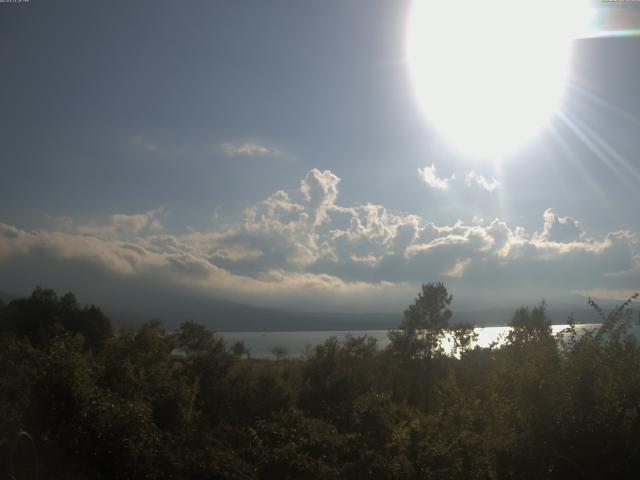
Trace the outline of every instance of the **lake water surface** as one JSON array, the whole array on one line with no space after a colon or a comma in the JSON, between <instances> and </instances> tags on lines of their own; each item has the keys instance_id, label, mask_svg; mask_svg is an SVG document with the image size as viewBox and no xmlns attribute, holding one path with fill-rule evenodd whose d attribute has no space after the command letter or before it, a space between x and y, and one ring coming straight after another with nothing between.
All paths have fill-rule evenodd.
<instances>
[{"instance_id":1,"label":"lake water surface","mask_svg":"<svg viewBox=\"0 0 640 480\"><path fill-rule=\"evenodd\" d=\"M272 348L282 348L291 357L301 356L307 348L311 348L323 343L330 337L336 337L342 341L347 335L358 336L366 335L376 339L379 348L383 348L389 344L388 330L362 330L358 331L293 331L271 332L218 332L228 342L243 341L250 351L251 356L255 358L273 358ZM496 327L484 327L476 328L475 332L479 335L475 344L482 347L488 347L494 342L501 342L511 329L506 326L498 326ZM583 331L597 328L600 324L582 324L575 327L579 331ZM554 334L566 329L569 325L553 325L552 330Z\"/></svg>"}]
</instances>

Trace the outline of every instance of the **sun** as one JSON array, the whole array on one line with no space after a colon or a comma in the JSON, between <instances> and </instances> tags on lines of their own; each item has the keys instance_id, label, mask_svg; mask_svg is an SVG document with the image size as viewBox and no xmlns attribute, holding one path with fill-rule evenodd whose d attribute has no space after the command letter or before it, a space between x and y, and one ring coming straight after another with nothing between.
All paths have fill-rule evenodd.
<instances>
[{"instance_id":1,"label":"sun","mask_svg":"<svg viewBox=\"0 0 640 480\"><path fill-rule=\"evenodd\" d=\"M414 0L411 8L407 39L407 54L411 76L419 100L429 121L452 146L474 157L492 159L500 159L520 146L546 124L556 110L563 95L569 70L573 40L590 15L589 0L463 0L457 1L435 0Z\"/></svg>"}]
</instances>

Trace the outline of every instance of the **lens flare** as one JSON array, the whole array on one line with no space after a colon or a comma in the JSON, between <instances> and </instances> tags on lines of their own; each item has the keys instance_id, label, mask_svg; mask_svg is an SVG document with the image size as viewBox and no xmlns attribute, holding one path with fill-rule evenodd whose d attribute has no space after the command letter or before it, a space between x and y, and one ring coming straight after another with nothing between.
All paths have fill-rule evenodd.
<instances>
[{"instance_id":1,"label":"lens flare","mask_svg":"<svg viewBox=\"0 0 640 480\"><path fill-rule=\"evenodd\" d=\"M583 33L582 38L635 37L640 36L640 6L631 2L625 6L624 2L619 3L621 4L600 2L600 5L593 7L591 20L588 26Z\"/></svg>"}]
</instances>

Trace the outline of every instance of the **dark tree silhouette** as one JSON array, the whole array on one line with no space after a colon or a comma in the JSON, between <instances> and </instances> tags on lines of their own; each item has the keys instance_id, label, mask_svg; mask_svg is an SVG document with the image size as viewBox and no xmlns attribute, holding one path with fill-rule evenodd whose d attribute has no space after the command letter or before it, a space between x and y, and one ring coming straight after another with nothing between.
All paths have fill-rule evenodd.
<instances>
[{"instance_id":1,"label":"dark tree silhouette","mask_svg":"<svg viewBox=\"0 0 640 480\"><path fill-rule=\"evenodd\" d=\"M546 302L543 301L532 309L528 307L523 306L517 309L510 323L512 330L508 336L509 343L518 343L547 340L551 338L551 320L547 317L546 310Z\"/></svg>"},{"instance_id":2,"label":"dark tree silhouette","mask_svg":"<svg viewBox=\"0 0 640 480\"><path fill-rule=\"evenodd\" d=\"M523 307L514 312L512 342L464 350L460 356L445 355L434 342L465 331L460 325L449 326L451 296L441 284L426 284L406 315L390 346L380 350L370 337L331 338L300 356L281 361L263 358L241 358L239 346L229 345L205 327L188 321L175 333L165 330L158 320L117 331L97 353L89 349L81 331L91 308L81 308L71 294L59 298L50 290L38 289L32 296L0 308L0 478L30 476L36 467L41 478L80 479L279 479L498 479L637 478L640 462L640 346L632 330L634 318L630 309L634 296L607 315L592 300L588 303L603 316L601 327L585 332L572 323L562 335L552 336L543 303L531 309ZM34 459L28 444L16 445L17 438L33 438L39 457Z\"/></svg>"},{"instance_id":3,"label":"dark tree silhouette","mask_svg":"<svg viewBox=\"0 0 640 480\"><path fill-rule=\"evenodd\" d=\"M112 334L111 322L100 309L92 305L81 308L73 294L68 293L59 298L53 290L37 287L28 298L12 300L2 310L0 331L10 332L20 337L27 337L34 346L41 347L50 344L53 338L65 334L78 334L82 335L88 348L97 351L103 347L104 343Z\"/></svg>"},{"instance_id":4,"label":"dark tree silhouette","mask_svg":"<svg viewBox=\"0 0 640 480\"><path fill-rule=\"evenodd\" d=\"M211 346L215 338L212 332L207 329L204 325L191 321L184 321L181 325L178 331L177 338L178 347L188 352L195 352L205 350Z\"/></svg>"},{"instance_id":5,"label":"dark tree silhouette","mask_svg":"<svg viewBox=\"0 0 640 480\"><path fill-rule=\"evenodd\" d=\"M400 325L399 330L390 332L389 336L393 346L397 351L407 354L411 357L415 356L432 357L440 347L440 341L447 327L452 316L452 312L449 308L453 297L442 283L428 283L422 285L422 290L412 305L407 308L404 313L404 318Z\"/></svg>"},{"instance_id":6,"label":"dark tree silhouette","mask_svg":"<svg viewBox=\"0 0 640 480\"><path fill-rule=\"evenodd\" d=\"M452 295L449 294L445 286L441 283L428 283L422 285L422 291L415 300L414 304L409 306L404 313L404 319L400 327L405 330L434 329L443 329L448 327L452 314L449 306L452 300Z\"/></svg>"},{"instance_id":7,"label":"dark tree silhouette","mask_svg":"<svg viewBox=\"0 0 640 480\"><path fill-rule=\"evenodd\" d=\"M245 343L239 340L232 343L231 347L231 351L233 355L239 358L241 358L245 356L248 358L250 357L250 351L247 347Z\"/></svg>"}]
</instances>

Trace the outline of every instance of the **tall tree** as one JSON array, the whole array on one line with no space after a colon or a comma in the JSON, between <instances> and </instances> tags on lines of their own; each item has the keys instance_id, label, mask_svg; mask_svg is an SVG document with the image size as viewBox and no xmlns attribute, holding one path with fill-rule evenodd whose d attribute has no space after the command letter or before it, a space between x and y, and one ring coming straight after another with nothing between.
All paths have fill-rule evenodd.
<instances>
[{"instance_id":1,"label":"tall tree","mask_svg":"<svg viewBox=\"0 0 640 480\"><path fill-rule=\"evenodd\" d=\"M389 336L393 349L405 353L410 356L431 357L440 349L440 342L452 316L452 312L449 308L453 297L442 283L427 283L422 285L422 290L412 305L407 308L404 313L404 318L397 331L390 332Z\"/></svg>"},{"instance_id":2,"label":"tall tree","mask_svg":"<svg viewBox=\"0 0 640 480\"><path fill-rule=\"evenodd\" d=\"M532 309L523 306L517 309L509 325L513 328L508 336L509 343L518 343L545 340L551 338L551 322L546 313L546 302L543 301Z\"/></svg>"}]
</instances>

